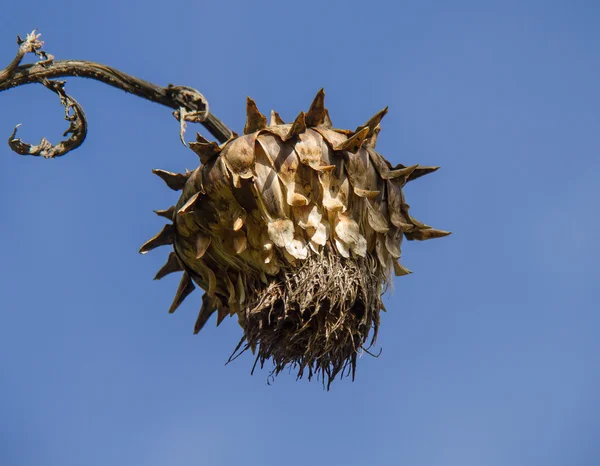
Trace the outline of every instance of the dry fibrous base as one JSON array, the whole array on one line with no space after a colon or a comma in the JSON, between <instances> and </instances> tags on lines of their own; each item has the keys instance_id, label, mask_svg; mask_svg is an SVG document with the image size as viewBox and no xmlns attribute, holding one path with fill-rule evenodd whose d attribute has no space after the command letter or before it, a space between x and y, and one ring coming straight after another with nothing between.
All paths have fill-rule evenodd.
<instances>
[{"instance_id":1,"label":"dry fibrous base","mask_svg":"<svg viewBox=\"0 0 600 466\"><path fill-rule=\"evenodd\" d=\"M249 306L245 308L240 323L244 329L243 346L241 352L252 349L261 368L270 360L273 364L272 375L277 375L287 367L295 371L300 379L306 374L309 380L316 375L328 388L336 376L355 375L357 357L366 344L367 349L375 343L380 320L379 313L382 308L381 296L387 276L375 257L369 256L355 260L346 259L327 249L318 255L311 255L298 268L286 270L257 293Z\"/></svg>"}]
</instances>

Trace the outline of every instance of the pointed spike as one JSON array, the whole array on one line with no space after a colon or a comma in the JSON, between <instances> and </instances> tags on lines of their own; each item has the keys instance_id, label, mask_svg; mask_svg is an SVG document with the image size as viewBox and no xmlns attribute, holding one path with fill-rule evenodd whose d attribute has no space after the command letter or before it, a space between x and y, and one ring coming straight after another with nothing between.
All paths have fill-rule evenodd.
<instances>
[{"instance_id":1,"label":"pointed spike","mask_svg":"<svg viewBox=\"0 0 600 466\"><path fill-rule=\"evenodd\" d=\"M195 288L193 283L187 270L183 275L177 290L175 297L169 310L169 313L173 313L180 305L184 300Z\"/></svg>"},{"instance_id":2,"label":"pointed spike","mask_svg":"<svg viewBox=\"0 0 600 466\"><path fill-rule=\"evenodd\" d=\"M214 142L190 142L189 146L199 157L202 164L206 164L213 158L218 155L221 151L221 147L217 143L213 141Z\"/></svg>"},{"instance_id":3,"label":"pointed spike","mask_svg":"<svg viewBox=\"0 0 600 466\"><path fill-rule=\"evenodd\" d=\"M360 149L368 134L369 128L365 127L356 133L351 137L342 143L336 146L333 150L340 151L347 151L352 153L356 153Z\"/></svg>"},{"instance_id":4,"label":"pointed spike","mask_svg":"<svg viewBox=\"0 0 600 466\"><path fill-rule=\"evenodd\" d=\"M200 259L203 257L211 243L211 237L200 234L199 234L196 239L196 259Z\"/></svg>"},{"instance_id":5,"label":"pointed spike","mask_svg":"<svg viewBox=\"0 0 600 466\"><path fill-rule=\"evenodd\" d=\"M278 113L273 110L271 112L270 118L270 122L269 127L286 124L284 122Z\"/></svg>"},{"instance_id":6,"label":"pointed spike","mask_svg":"<svg viewBox=\"0 0 600 466\"><path fill-rule=\"evenodd\" d=\"M198 132L196 134L196 142L207 144L211 143L211 142Z\"/></svg>"},{"instance_id":7,"label":"pointed spike","mask_svg":"<svg viewBox=\"0 0 600 466\"><path fill-rule=\"evenodd\" d=\"M205 292L202 297L202 303L194 328L194 334L199 333L206 323L212 314L217 310L216 299L211 297Z\"/></svg>"},{"instance_id":8,"label":"pointed spike","mask_svg":"<svg viewBox=\"0 0 600 466\"><path fill-rule=\"evenodd\" d=\"M178 174L163 170L159 169L153 169L152 172L158 176L166 183L168 187L175 191L182 190L186 182L190 175L189 173L183 174Z\"/></svg>"},{"instance_id":9,"label":"pointed spike","mask_svg":"<svg viewBox=\"0 0 600 466\"><path fill-rule=\"evenodd\" d=\"M244 134L250 134L258 131L267 127L267 120L265 116L259 111L257 106L254 100L247 96L247 103L246 108L247 118L244 130Z\"/></svg>"},{"instance_id":10,"label":"pointed spike","mask_svg":"<svg viewBox=\"0 0 600 466\"><path fill-rule=\"evenodd\" d=\"M140 248L139 253L144 254L160 246L171 244L173 244L175 232L174 226L168 223L159 233L149 240Z\"/></svg>"},{"instance_id":11,"label":"pointed spike","mask_svg":"<svg viewBox=\"0 0 600 466\"><path fill-rule=\"evenodd\" d=\"M407 181L412 181L425 175L432 173L436 171L441 167L438 166L419 166L408 176Z\"/></svg>"},{"instance_id":12,"label":"pointed spike","mask_svg":"<svg viewBox=\"0 0 600 466\"><path fill-rule=\"evenodd\" d=\"M172 206L165 210L154 210L154 213L159 216L166 218L172 221L175 211L175 206Z\"/></svg>"},{"instance_id":13,"label":"pointed spike","mask_svg":"<svg viewBox=\"0 0 600 466\"><path fill-rule=\"evenodd\" d=\"M175 252L171 252L168 257L167 261L157 273L153 280L159 280L169 274L174 272L183 271L184 269L180 261Z\"/></svg>"},{"instance_id":14,"label":"pointed spike","mask_svg":"<svg viewBox=\"0 0 600 466\"><path fill-rule=\"evenodd\" d=\"M385 108L378 112L368 120L365 124L358 127L355 131L356 133L365 128L369 128L369 132L368 136L370 137L374 134L377 127L381 121L384 116L388 113L388 107L386 106Z\"/></svg>"},{"instance_id":15,"label":"pointed spike","mask_svg":"<svg viewBox=\"0 0 600 466\"><path fill-rule=\"evenodd\" d=\"M306 123L305 116L305 112L300 112L286 136L282 139L285 141L297 135L305 132L307 128Z\"/></svg>"},{"instance_id":16,"label":"pointed spike","mask_svg":"<svg viewBox=\"0 0 600 466\"><path fill-rule=\"evenodd\" d=\"M323 88L321 88L316 95L306 115L306 125L310 127L321 125L325 120L325 113L324 100L325 94Z\"/></svg>"},{"instance_id":17,"label":"pointed spike","mask_svg":"<svg viewBox=\"0 0 600 466\"><path fill-rule=\"evenodd\" d=\"M325 109L324 122L323 120L322 126L329 129L333 127L332 121L331 121L329 113L327 109Z\"/></svg>"},{"instance_id":18,"label":"pointed spike","mask_svg":"<svg viewBox=\"0 0 600 466\"><path fill-rule=\"evenodd\" d=\"M420 241L447 236L452 233L448 231L439 230L431 228L425 229L415 229L410 232L406 232L405 235L408 240L418 240Z\"/></svg>"},{"instance_id":19,"label":"pointed spike","mask_svg":"<svg viewBox=\"0 0 600 466\"><path fill-rule=\"evenodd\" d=\"M402 276L410 274L412 274L412 271L400 264L398 260L394 260L392 261L394 269L395 275L396 276Z\"/></svg>"},{"instance_id":20,"label":"pointed spike","mask_svg":"<svg viewBox=\"0 0 600 466\"><path fill-rule=\"evenodd\" d=\"M419 166L417 165L396 169L390 170L382 174L382 178L387 180L388 179L394 179L404 177L408 180L410 177Z\"/></svg>"},{"instance_id":21,"label":"pointed spike","mask_svg":"<svg viewBox=\"0 0 600 466\"><path fill-rule=\"evenodd\" d=\"M219 306L217 310L217 321L216 323L217 327L221 324L224 319L229 315L229 310L227 307L223 306Z\"/></svg>"}]
</instances>

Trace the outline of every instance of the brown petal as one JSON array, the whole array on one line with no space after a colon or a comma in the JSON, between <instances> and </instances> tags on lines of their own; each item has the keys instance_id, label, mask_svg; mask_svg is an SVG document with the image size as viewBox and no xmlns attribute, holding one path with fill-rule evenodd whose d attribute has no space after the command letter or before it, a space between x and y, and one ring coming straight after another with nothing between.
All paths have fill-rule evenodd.
<instances>
[{"instance_id":1,"label":"brown petal","mask_svg":"<svg viewBox=\"0 0 600 466\"><path fill-rule=\"evenodd\" d=\"M275 220L268 223L268 233L270 238L276 246L283 248L293 240L294 236L294 225L292 221L288 219L278 219L280 220Z\"/></svg>"},{"instance_id":2,"label":"brown petal","mask_svg":"<svg viewBox=\"0 0 600 466\"><path fill-rule=\"evenodd\" d=\"M254 175L255 153L255 148L257 133L252 133L238 138L226 145L222 152L221 156L224 160L228 169L232 173L235 188L241 187L240 178L245 179L251 179Z\"/></svg>"},{"instance_id":3,"label":"brown petal","mask_svg":"<svg viewBox=\"0 0 600 466\"><path fill-rule=\"evenodd\" d=\"M388 207L390 220L395 226L401 228L405 231L410 230L409 220L403 215L403 204L404 197L401 188L392 182L393 181L387 180Z\"/></svg>"},{"instance_id":4,"label":"brown petal","mask_svg":"<svg viewBox=\"0 0 600 466\"><path fill-rule=\"evenodd\" d=\"M320 170L323 166L327 166L326 162L322 158L323 149L322 151L323 140L322 136L316 131L309 130L299 135L299 139L294 146L295 153L296 152L301 163L307 165L316 170Z\"/></svg>"},{"instance_id":5,"label":"brown petal","mask_svg":"<svg viewBox=\"0 0 600 466\"><path fill-rule=\"evenodd\" d=\"M264 134L258 139L259 143L256 148L256 162L255 167L256 177L253 186L255 187L257 196L266 214L271 218L286 218L287 205L284 199L282 189L277 172L273 169L271 157L276 157L279 147L276 138L268 134ZM275 152L274 154L268 154L271 150Z\"/></svg>"},{"instance_id":6,"label":"brown petal","mask_svg":"<svg viewBox=\"0 0 600 466\"><path fill-rule=\"evenodd\" d=\"M318 127L313 129L321 134L324 139L329 145L332 149L344 143L347 139L347 137L340 133L328 128L322 127Z\"/></svg>"},{"instance_id":7,"label":"brown petal","mask_svg":"<svg viewBox=\"0 0 600 466\"><path fill-rule=\"evenodd\" d=\"M368 199L364 199L367 209L367 216L368 222L372 229L379 233L387 233L389 230L389 224L385 216L381 214L381 212L377 210L371 205L371 201Z\"/></svg>"},{"instance_id":8,"label":"brown petal","mask_svg":"<svg viewBox=\"0 0 600 466\"><path fill-rule=\"evenodd\" d=\"M394 226L390 230L385 236L385 245L387 250L392 257L396 259L400 257L401 255L400 245L402 241L402 229Z\"/></svg>"}]
</instances>

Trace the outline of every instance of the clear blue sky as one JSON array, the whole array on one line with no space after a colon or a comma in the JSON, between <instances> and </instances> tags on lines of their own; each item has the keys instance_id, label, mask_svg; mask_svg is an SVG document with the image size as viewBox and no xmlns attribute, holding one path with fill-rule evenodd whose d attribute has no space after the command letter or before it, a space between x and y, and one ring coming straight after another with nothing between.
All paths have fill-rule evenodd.
<instances>
[{"instance_id":1,"label":"clear blue sky","mask_svg":"<svg viewBox=\"0 0 600 466\"><path fill-rule=\"evenodd\" d=\"M172 83L196 87L207 96L215 113L239 132L243 127L246 94L252 96L265 113L274 108L288 121L307 108L318 88L325 87L330 114L336 126L353 128L389 104L378 147L393 163L442 165L441 171L410 184L405 193L417 219L454 232L450 238L404 245L404 262L415 274L395 281L395 293L387 299L379 340L383 353L378 360L365 356L359 362L357 381L335 381L331 392L286 374L267 387L265 370L250 377L251 355L223 366L241 331L233 319L191 335L202 293L194 292L173 316L167 313L179 277L151 281L169 252L164 248L142 257L136 250L164 224L151 210L169 207L177 198L151 171L152 167L178 171L197 166L197 157L178 142L178 126L168 110L95 82L69 78L67 88L83 105L90 121L89 139L73 155L54 161L18 157L0 143L0 462L3 466L206 465L554 466L600 464L599 216L600 188L600 3L593 1L358 1L250 2L240 1L100 2L4 2L0 22L0 62L9 63L16 49L14 38L38 27L55 57L95 60L163 85ZM4 142L16 123L24 123L20 135L35 143L44 135L57 142L66 125L56 98L38 85L0 93L0 136Z\"/></svg>"}]
</instances>

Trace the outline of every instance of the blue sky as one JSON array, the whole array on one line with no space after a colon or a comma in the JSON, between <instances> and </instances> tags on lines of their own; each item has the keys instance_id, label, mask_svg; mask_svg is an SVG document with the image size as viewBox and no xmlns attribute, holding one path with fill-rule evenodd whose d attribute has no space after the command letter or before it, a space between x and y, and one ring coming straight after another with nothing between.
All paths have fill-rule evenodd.
<instances>
[{"instance_id":1,"label":"blue sky","mask_svg":"<svg viewBox=\"0 0 600 466\"><path fill-rule=\"evenodd\" d=\"M215 113L234 129L243 129L246 94L252 96L265 113L274 108L288 121L307 108L318 88L325 87L327 105L336 126L354 128L387 104L390 108L377 147L393 163L441 165L441 171L410 184L405 193L416 218L455 234L445 239L403 245L404 264L415 274L395 280L379 336L381 358L362 357L355 382L336 380L331 391L284 374L267 387L267 370L250 375L251 355L223 366L241 333L234 319L191 335L201 295L193 293L173 316L167 312L179 278L151 279L167 257L166 248L141 257L137 248L163 226L151 210L166 208L177 198L151 171L152 167L176 171L196 167L197 157L179 143L177 124L168 110L95 82L69 78L67 90L85 106L90 126L87 142L74 153L55 162L21 157L0 144L0 260L0 464L9 466L44 465L303 465L509 466L596 465L600 463L600 355L598 290L600 171L600 4L594 1L248 2L78 2L33 0L27 3L6 2L0 20L0 62L9 63L16 49L14 38L38 27L50 52L60 59L77 58L105 63L156 83L194 86L207 96ZM56 142L66 127L57 99L39 85L0 93L0 133L8 137L15 123L24 123L19 135L35 143L44 135Z\"/></svg>"}]
</instances>

